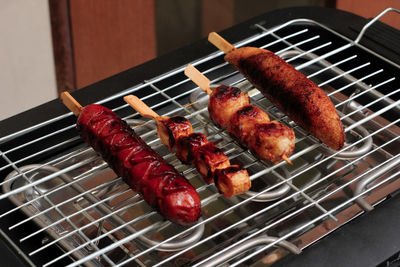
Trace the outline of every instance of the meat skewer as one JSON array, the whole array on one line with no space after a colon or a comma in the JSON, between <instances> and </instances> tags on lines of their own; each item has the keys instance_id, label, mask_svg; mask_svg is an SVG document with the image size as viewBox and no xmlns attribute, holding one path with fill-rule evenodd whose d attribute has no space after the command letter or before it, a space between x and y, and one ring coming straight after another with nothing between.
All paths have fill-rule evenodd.
<instances>
[{"instance_id":1,"label":"meat skewer","mask_svg":"<svg viewBox=\"0 0 400 267\"><path fill-rule=\"evenodd\" d=\"M213 32L209 34L209 41L226 54L225 59L237 69L267 98L276 106L300 126L331 148L337 150L341 149L344 145L345 137L341 121L332 102L322 89L321 89L310 80L281 58L272 52L267 50L253 47L242 47L237 49L216 33Z\"/></svg>"},{"instance_id":2,"label":"meat skewer","mask_svg":"<svg viewBox=\"0 0 400 267\"><path fill-rule=\"evenodd\" d=\"M163 216L172 221L182 225L188 225L198 220L201 215L201 204L200 199L195 189L190 183L159 155L153 150L122 120L113 112L105 107L95 104L88 105L83 107L67 92L63 92L60 97L63 103L78 117L77 122L77 129L82 138L98 152L114 171L118 175L122 177L132 190L140 193L148 204L159 211Z\"/></svg>"},{"instance_id":3,"label":"meat skewer","mask_svg":"<svg viewBox=\"0 0 400 267\"><path fill-rule=\"evenodd\" d=\"M124 96L124 100L143 116L157 121L158 135L162 143L167 146L170 151L175 151L177 156L183 163L188 164L192 163L196 168L206 182L210 184L214 181L217 188L223 195L229 198L236 195L242 194L251 188L251 182L247 171L238 165L231 165L228 157L201 133L194 133L192 126L186 118L179 116L170 117L160 116L148 107L147 105L134 95Z\"/></svg>"},{"instance_id":4,"label":"meat skewer","mask_svg":"<svg viewBox=\"0 0 400 267\"><path fill-rule=\"evenodd\" d=\"M211 91L210 86L210 81L194 67L189 64L185 70L185 74L203 90L209 94L210 98L208 104L208 108L211 119L219 126L237 139L240 143L248 148L262 159L276 163L283 159L289 163L292 164L288 157L293 153L295 142L295 135L293 130L286 126L275 121L270 121L269 116L264 111L257 107L250 104L250 100L247 94L242 92L239 88L221 85Z\"/></svg>"}]
</instances>

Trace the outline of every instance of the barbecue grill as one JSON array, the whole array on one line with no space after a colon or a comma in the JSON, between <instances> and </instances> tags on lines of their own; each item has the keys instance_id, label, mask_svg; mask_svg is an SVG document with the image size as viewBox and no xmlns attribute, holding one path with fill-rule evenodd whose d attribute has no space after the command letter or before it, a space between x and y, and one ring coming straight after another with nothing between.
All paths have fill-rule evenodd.
<instances>
[{"instance_id":1,"label":"barbecue grill","mask_svg":"<svg viewBox=\"0 0 400 267\"><path fill-rule=\"evenodd\" d=\"M395 229L400 220L392 205L400 200L394 194L400 189L400 106L399 61L397 47L389 46L400 38L397 31L377 21L383 14L400 10L388 9L369 22L352 14L323 8L295 8L266 14L221 33L225 38L236 46L255 46L274 51L325 90L335 104L345 128L346 146L340 151L331 150L297 126L266 99L234 69L223 60L223 55L204 40L176 52L110 78L75 93L75 97L83 104L98 103L107 106L128 122L140 136L188 179L196 188L202 200L202 219L192 226L182 227L165 220L114 174L97 154L81 140L75 129L76 118L56 100L1 122L0 154L1 194L0 216L2 244L9 260L21 265L120 266L201 266L277 264L320 264L330 256L319 244L340 244L335 235L347 229L356 229L367 239L373 235L352 224L368 221L371 231L377 231L376 213L386 217L378 228ZM187 63L194 65L216 84L230 84L248 92L253 103L268 112L272 118L293 127L296 134L296 148L291 158L293 166L283 162L274 165L258 159L210 121L207 110L207 96L182 73ZM203 133L229 156L231 162L243 165L249 172L253 185L249 193L228 199L218 193L214 185L206 185L194 168L183 164L161 144L156 135L156 124L140 116L122 101L122 97L134 93L159 114L168 116L179 115L188 117L195 131ZM399 233L393 230L389 241L379 232L385 241L379 244L387 253L374 258L375 262L364 253L358 258L356 238L350 250L358 264L369 263L374 266L400 251ZM342 256L327 263L333 264L349 260Z\"/></svg>"}]
</instances>

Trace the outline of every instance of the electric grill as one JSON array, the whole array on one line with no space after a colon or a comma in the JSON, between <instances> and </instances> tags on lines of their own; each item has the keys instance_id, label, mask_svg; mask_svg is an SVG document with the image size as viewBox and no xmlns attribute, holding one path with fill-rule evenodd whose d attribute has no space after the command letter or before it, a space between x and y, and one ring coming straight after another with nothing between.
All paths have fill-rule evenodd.
<instances>
[{"instance_id":1,"label":"electric grill","mask_svg":"<svg viewBox=\"0 0 400 267\"><path fill-rule=\"evenodd\" d=\"M278 54L324 89L334 102L345 128L346 144L341 151L332 151L297 126L268 101L236 71L223 60L223 56L204 40L176 52L110 78L77 92L74 96L83 104L98 103L107 106L127 121L142 138L175 167L195 186L202 200L202 219L192 226L182 227L166 221L113 173L96 153L81 140L74 127L76 118L56 100L1 122L0 167L2 189L0 211L1 232L6 259L20 265L69 266L194 266L299 264L320 265L331 253L320 248L320 244L341 244L335 236L347 228L355 230L352 224L370 220L368 229L396 229L399 222L393 203L400 203L395 194L400 187L400 96L398 51L389 45L398 35L397 31L376 21L380 16L397 10L389 9L367 23L364 19L341 11L318 8L297 8L272 12L223 32L223 36L237 47L246 45L266 48ZM253 103L267 111L271 118L292 126L296 133L296 149L292 156L293 167L284 162L273 165L258 159L210 121L207 111L207 96L182 73L187 63L193 64L216 84L230 84L249 92ZM229 156L230 160L246 167L254 185L247 194L228 199L219 194L214 185L206 185L193 167L184 165L162 145L157 137L155 123L141 117L121 100L127 94L135 94L162 116L183 115L190 120L195 131L202 132ZM351 263L376 265L400 251L398 231L393 231L389 241L382 235L375 240L388 251L373 261L357 249L356 237L349 252L355 255ZM385 211L382 225L374 225L375 213ZM347 262L344 255L326 263ZM370 237L369 233L356 228L365 239ZM385 34L385 42L375 34ZM362 253L362 261L355 256Z\"/></svg>"}]
</instances>

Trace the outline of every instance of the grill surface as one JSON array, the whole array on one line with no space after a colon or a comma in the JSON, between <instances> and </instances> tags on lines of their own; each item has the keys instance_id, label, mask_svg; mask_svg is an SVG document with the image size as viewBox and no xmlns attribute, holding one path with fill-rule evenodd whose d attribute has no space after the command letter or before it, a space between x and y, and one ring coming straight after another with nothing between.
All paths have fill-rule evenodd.
<instances>
[{"instance_id":1,"label":"grill surface","mask_svg":"<svg viewBox=\"0 0 400 267\"><path fill-rule=\"evenodd\" d=\"M196 188L202 200L203 219L191 227L184 228L164 220L114 174L94 151L82 142L74 129L75 118L69 113L34 126L29 132L29 142L24 136L24 131L1 138L0 165L3 193L0 197L2 203L11 202L14 208L1 208L0 217L4 236L13 236L9 241L16 245L29 263L59 266L63 264L96 266L109 265L214 265L226 262L232 265L251 264L260 260L267 265L290 253L297 253L350 219L370 210L392 192L400 188L400 128L398 65L360 45L359 40L353 41L314 21L299 18L268 30L256 23L259 32L244 39L234 46L254 46L269 49L284 58L326 91L336 106L345 127L346 145L340 152L332 151L307 134L277 109L225 62L220 51L191 62L215 83L234 85L249 92L253 103L267 111L272 118L293 127L296 133L296 150L290 158L295 165L291 166L284 162L274 165L260 161L212 123L209 119L206 106L207 97L183 75L184 65L98 102L110 108L130 123L137 133L169 162L185 175ZM195 130L202 132L229 156L230 160L246 167L253 182L252 191L242 196L227 199L218 193L214 185L206 185L194 168L182 164L161 145L157 137L155 124L142 118L122 102L122 96L134 93L158 113L166 116L183 115L190 120Z\"/></svg>"}]
</instances>

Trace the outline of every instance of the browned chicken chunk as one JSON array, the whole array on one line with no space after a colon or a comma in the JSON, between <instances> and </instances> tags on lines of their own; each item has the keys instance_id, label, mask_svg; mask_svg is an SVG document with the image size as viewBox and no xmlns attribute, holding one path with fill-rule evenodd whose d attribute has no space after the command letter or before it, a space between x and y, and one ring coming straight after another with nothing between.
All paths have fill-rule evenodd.
<instances>
[{"instance_id":1,"label":"browned chicken chunk","mask_svg":"<svg viewBox=\"0 0 400 267\"><path fill-rule=\"evenodd\" d=\"M158 135L162 143L167 146L169 150L176 150L176 145L179 138L183 136L187 136L193 133L193 129L191 123L186 118L179 116L173 117L162 117L157 120L158 128Z\"/></svg>"},{"instance_id":2,"label":"browned chicken chunk","mask_svg":"<svg viewBox=\"0 0 400 267\"><path fill-rule=\"evenodd\" d=\"M187 164L191 163L194 159L194 154L197 149L202 146L208 143L208 141L206 137L201 133L192 133L192 134L180 138L177 143L177 150L176 155L183 163Z\"/></svg>"},{"instance_id":3,"label":"browned chicken chunk","mask_svg":"<svg viewBox=\"0 0 400 267\"><path fill-rule=\"evenodd\" d=\"M217 169L221 169L229 167L230 163L228 157L219 149L212 143L207 143L196 150L194 155L195 157L194 164L199 173L202 175L204 180L208 183L213 182L214 177L214 173Z\"/></svg>"},{"instance_id":4,"label":"browned chicken chunk","mask_svg":"<svg viewBox=\"0 0 400 267\"><path fill-rule=\"evenodd\" d=\"M269 117L267 113L256 106L252 105L248 105L243 107L233 114L230 120L229 127L229 131L232 135L241 137L240 139L246 140L248 138L247 135L252 133L252 128L253 130L256 124L261 124L266 123L270 121Z\"/></svg>"},{"instance_id":5,"label":"browned chicken chunk","mask_svg":"<svg viewBox=\"0 0 400 267\"><path fill-rule=\"evenodd\" d=\"M263 159L267 159L272 162L275 163L279 162L282 159L283 155L292 155L295 145L295 136L294 131L290 128L286 126L275 121L271 121L270 123L260 124L256 124L254 128L251 133L246 135L246 139L245 141L253 152L258 155Z\"/></svg>"},{"instance_id":6,"label":"browned chicken chunk","mask_svg":"<svg viewBox=\"0 0 400 267\"><path fill-rule=\"evenodd\" d=\"M209 100L208 107L209 112L211 117L215 123L224 129L228 129L229 125L230 119L235 112L242 107L250 104L250 100L247 94L242 92L239 88L222 85L213 90Z\"/></svg>"},{"instance_id":7,"label":"browned chicken chunk","mask_svg":"<svg viewBox=\"0 0 400 267\"><path fill-rule=\"evenodd\" d=\"M292 129L284 125L277 122L270 122L269 116L262 110L254 105L250 105L248 96L239 89L234 87L220 86L215 89L210 96L208 107L210 116L214 122L222 128L226 130L239 141L242 145L247 147L260 158L275 163L283 159L287 160L290 164L288 158L293 152L295 145L295 135Z\"/></svg>"},{"instance_id":8,"label":"browned chicken chunk","mask_svg":"<svg viewBox=\"0 0 400 267\"><path fill-rule=\"evenodd\" d=\"M228 167L223 169L217 169L215 172L215 183L219 191L224 195L228 197L232 197L233 196L242 194L249 190L251 186L251 182L248 174L246 170L237 165L232 165Z\"/></svg>"},{"instance_id":9,"label":"browned chicken chunk","mask_svg":"<svg viewBox=\"0 0 400 267\"><path fill-rule=\"evenodd\" d=\"M251 182L247 171L236 165L228 171L224 172L221 171L231 167L228 157L201 133L194 133L190 122L185 118L176 116L171 118L165 117L158 118L158 129L160 138L163 144L167 146L171 151L176 150L176 155L183 163L188 164L192 163L201 175L206 183L210 184L215 180L216 188L224 188L219 191L227 197L231 197L246 192L251 186Z\"/></svg>"}]
</instances>

